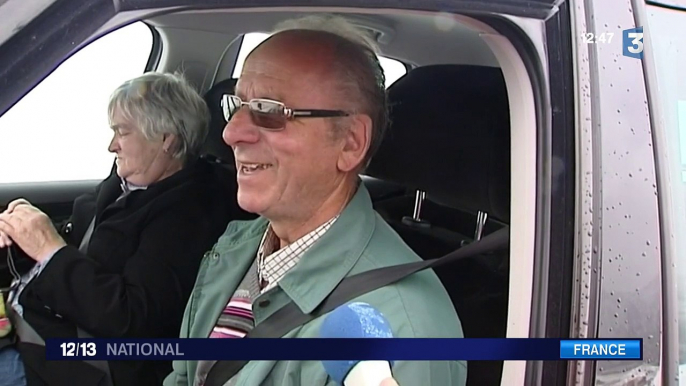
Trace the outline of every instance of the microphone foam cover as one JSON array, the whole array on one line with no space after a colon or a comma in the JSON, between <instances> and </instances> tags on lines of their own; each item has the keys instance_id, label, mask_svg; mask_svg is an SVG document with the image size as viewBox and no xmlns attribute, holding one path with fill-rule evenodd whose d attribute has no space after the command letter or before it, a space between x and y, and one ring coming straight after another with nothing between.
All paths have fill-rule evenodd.
<instances>
[{"instance_id":1,"label":"microphone foam cover","mask_svg":"<svg viewBox=\"0 0 686 386\"><path fill-rule=\"evenodd\" d=\"M346 304L337 308L326 316L320 328L320 338L392 338L393 336L390 324L382 313L367 303L359 302L355 302ZM322 361L325 369L328 375L339 384L343 384L343 381L350 371L360 360L350 360L348 361Z\"/></svg>"}]
</instances>

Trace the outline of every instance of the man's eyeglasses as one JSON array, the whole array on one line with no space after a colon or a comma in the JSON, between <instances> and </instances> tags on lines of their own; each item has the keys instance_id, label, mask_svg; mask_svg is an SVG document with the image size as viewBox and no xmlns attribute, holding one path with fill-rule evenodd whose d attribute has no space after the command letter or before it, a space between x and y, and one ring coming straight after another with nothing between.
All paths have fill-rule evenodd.
<instances>
[{"instance_id":1,"label":"man's eyeglasses","mask_svg":"<svg viewBox=\"0 0 686 386\"><path fill-rule=\"evenodd\" d=\"M284 128L288 120L299 118L323 118L348 116L350 113L340 110L302 109L292 109L287 107L281 102L268 99L257 98L247 101L242 101L239 97L234 95L224 94L221 100L221 104L224 117L227 122L244 106L248 106L253 123L263 128L271 130L280 130Z\"/></svg>"}]
</instances>

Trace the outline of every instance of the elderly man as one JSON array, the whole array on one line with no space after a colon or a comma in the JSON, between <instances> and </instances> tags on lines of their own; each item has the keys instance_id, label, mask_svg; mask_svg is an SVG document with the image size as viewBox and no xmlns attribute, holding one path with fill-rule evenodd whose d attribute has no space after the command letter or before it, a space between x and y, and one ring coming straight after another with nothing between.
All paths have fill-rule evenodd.
<instances>
[{"instance_id":1,"label":"elderly man","mask_svg":"<svg viewBox=\"0 0 686 386\"><path fill-rule=\"evenodd\" d=\"M251 53L245 63L234 95L224 95L223 105L228 123L223 134L226 143L233 148L238 172L238 202L243 209L261 215L258 220L231 223L202 265L182 326L182 337L240 338L288 302L293 302L305 313L311 313L345 277L371 269L421 260L374 211L368 193L358 176L381 141L386 121L386 102L383 73L371 44L356 29L340 18L311 17L288 22ZM368 293L355 300L371 304L387 317L396 337L462 337L461 326L448 295L433 272L425 271L394 284ZM332 384L320 362L251 361L228 383L234 385L319 385ZM400 385L464 385L467 365L463 362L427 362L396 362L392 372ZM213 362L174 362L174 371L165 381L165 385L202 385ZM288 333L285 337L317 337L321 317Z\"/></svg>"}]
</instances>

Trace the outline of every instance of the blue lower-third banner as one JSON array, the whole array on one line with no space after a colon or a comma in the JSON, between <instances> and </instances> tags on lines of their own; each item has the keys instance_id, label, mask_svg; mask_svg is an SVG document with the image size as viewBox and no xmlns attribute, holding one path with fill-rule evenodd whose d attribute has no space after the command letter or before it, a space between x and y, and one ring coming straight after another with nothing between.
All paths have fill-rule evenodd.
<instances>
[{"instance_id":1,"label":"blue lower-third banner","mask_svg":"<svg viewBox=\"0 0 686 386\"><path fill-rule=\"evenodd\" d=\"M284 338L280 339L46 339L46 359L51 360L271 360L511 360L590 360L601 359L624 360L643 360L643 339L584 339L578 340L558 339L383 339Z\"/></svg>"}]
</instances>

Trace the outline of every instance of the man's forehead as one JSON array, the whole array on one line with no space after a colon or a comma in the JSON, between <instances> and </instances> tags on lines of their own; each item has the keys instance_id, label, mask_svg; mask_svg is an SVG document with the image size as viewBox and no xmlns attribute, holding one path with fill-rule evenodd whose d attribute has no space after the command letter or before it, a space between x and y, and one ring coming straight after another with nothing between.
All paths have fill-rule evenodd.
<instances>
[{"instance_id":1,"label":"man's forehead","mask_svg":"<svg viewBox=\"0 0 686 386\"><path fill-rule=\"evenodd\" d=\"M236 94L243 98L264 97L269 97L275 99L284 97L292 92L301 85L314 84L320 84L325 79L321 76L321 71L316 71L312 67L298 63L291 63L287 61L282 61L277 57L273 58L269 57L259 57L255 58L250 58L245 64L236 85Z\"/></svg>"},{"instance_id":2,"label":"man's forehead","mask_svg":"<svg viewBox=\"0 0 686 386\"><path fill-rule=\"evenodd\" d=\"M279 34L267 40L256 48L248 57L244 66L244 70L269 74L283 74L288 77L288 74L320 72L330 68L332 60L334 60L333 47L322 42L312 41L302 38L291 38L286 34Z\"/></svg>"},{"instance_id":3,"label":"man's forehead","mask_svg":"<svg viewBox=\"0 0 686 386\"><path fill-rule=\"evenodd\" d=\"M244 64L242 72L236 85L236 94L242 97L264 97L268 96L275 97L274 92L278 90L283 82L290 76L288 69L280 63L278 57L261 55L259 47L250 54Z\"/></svg>"},{"instance_id":4,"label":"man's forehead","mask_svg":"<svg viewBox=\"0 0 686 386\"><path fill-rule=\"evenodd\" d=\"M311 92L314 86L319 89L326 88L332 79L331 63L333 59L331 47L324 42L307 39L302 36L291 36L286 32L273 36L260 45L248 56L236 86L236 94L243 99L260 98L268 98L286 102L290 99L300 101L313 96Z\"/></svg>"},{"instance_id":5,"label":"man's forehead","mask_svg":"<svg viewBox=\"0 0 686 386\"><path fill-rule=\"evenodd\" d=\"M244 72L240 77L237 82L235 90L236 95L242 98L267 98L279 100L284 97L284 87L282 82L265 74L258 74L246 73Z\"/></svg>"}]
</instances>

